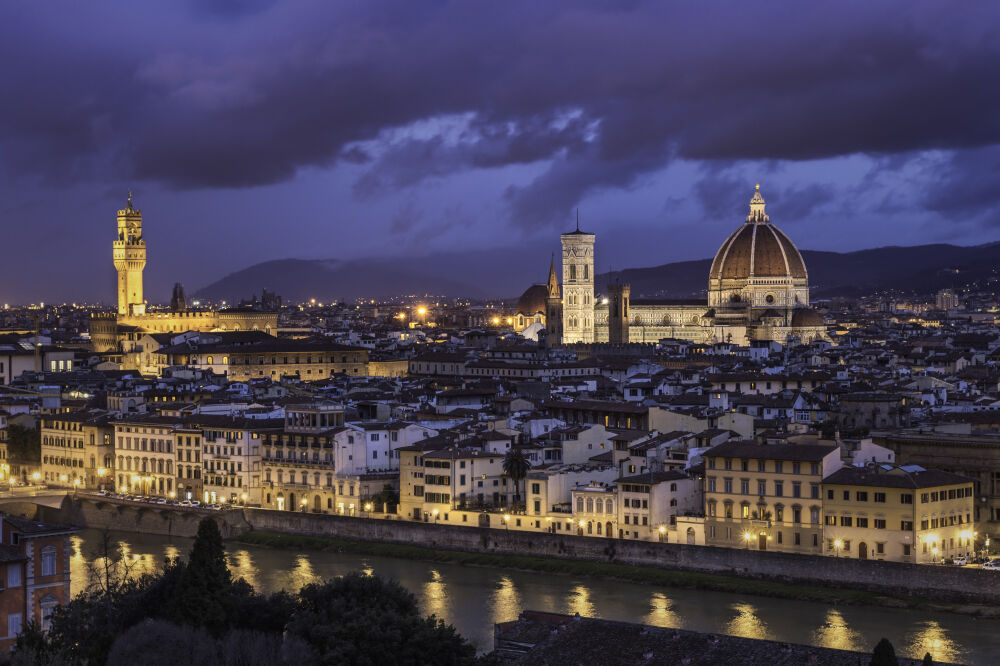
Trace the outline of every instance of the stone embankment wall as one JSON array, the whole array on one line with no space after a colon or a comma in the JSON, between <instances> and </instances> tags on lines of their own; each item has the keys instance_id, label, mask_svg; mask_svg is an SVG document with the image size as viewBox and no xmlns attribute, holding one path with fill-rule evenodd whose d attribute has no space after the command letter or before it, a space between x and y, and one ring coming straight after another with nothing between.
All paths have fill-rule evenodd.
<instances>
[{"instance_id":1,"label":"stone embankment wall","mask_svg":"<svg viewBox=\"0 0 1000 666\"><path fill-rule=\"evenodd\" d=\"M801 584L859 589L890 595L910 595L945 601L994 604L1000 603L1000 573L978 569L827 557L604 538L439 525L396 520L371 519L247 509L244 513L253 528L288 533L332 536L349 539L416 545L439 549L563 558L655 567Z\"/></svg>"},{"instance_id":2,"label":"stone embankment wall","mask_svg":"<svg viewBox=\"0 0 1000 666\"><path fill-rule=\"evenodd\" d=\"M47 523L69 525L79 527L143 533L170 536L195 537L201 518L208 517L215 519L224 538L236 537L251 528L241 511L215 511L165 505L145 504L67 495L59 508L52 507L21 501L0 503L0 511Z\"/></svg>"}]
</instances>

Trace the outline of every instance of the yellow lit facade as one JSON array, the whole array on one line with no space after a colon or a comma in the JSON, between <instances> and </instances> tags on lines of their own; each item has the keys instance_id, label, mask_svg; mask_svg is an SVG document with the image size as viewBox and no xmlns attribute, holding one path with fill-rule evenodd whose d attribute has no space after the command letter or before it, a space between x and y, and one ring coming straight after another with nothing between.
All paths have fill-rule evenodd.
<instances>
[{"instance_id":1,"label":"yellow lit facade","mask_svg":"<svg viewBox=\"0 0 1000 666\"><path fill-rule=\"evenodd\" d=\"M821 554L823 536L821 486L824 476L840 466L840 454L837 446L781 444L769 445L746 441L731 441L719 445L705 452L705 541L706 545L809 554Z\"/></svg>"},{"instance_id":2,"label":"yellow lit facade","mask_svg":"<svg viewBox=\"0 0 1000 666\"><path fill-rule=\"evenodd\" d=\"M41 480L53 487L100 490L105 484L110 489L113 484L114 466L114 452L112 440L114 429L105 413L80 412L46 415L40 423L41 451Z\"/></svg>"},{"instance_id":3,"label":"yellow lit facade","mask_svg":"<svg viewBox=\"0 0 1000 666\"><path fill-rule=\"evenodd\" d=\"M865 468L844 468L823 481L825 554L832 556L920 563L938 562L961 555L972 556L975 551L976 534L973 519L974 497L972 480L951 473L886 465L872 465Z\"/></svg>"}]
</instances>

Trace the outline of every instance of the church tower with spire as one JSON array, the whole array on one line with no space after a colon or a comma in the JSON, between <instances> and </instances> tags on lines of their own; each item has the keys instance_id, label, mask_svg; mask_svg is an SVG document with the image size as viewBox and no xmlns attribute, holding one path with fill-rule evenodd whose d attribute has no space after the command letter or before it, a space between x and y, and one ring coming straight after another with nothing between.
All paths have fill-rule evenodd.
<instances>
[{"instance_id":1,"label":"church tower with spire","mask_svg":"<svg viewBox=\"0 0 1000 666\"><path fill-rule=\"evenodd\" d=\"M117 211L117 238L113 244L113 259L117 274L117 298L119 315L132 316L145 314L145 303L143 295L143 281L142 274L146 264L146 248L142 233L142 215L140 210L134 208L132 204L132 195L130 191L126 207Z\"/></svg>"},{"instance_id":2,"label":"church tower with spire","mask_svg":"<svg viewBox=\"0 0 1000 666\"><path fill-rule=\"evenodd\" d=\"M562 343L562 298L553 255L550 265L550 270L547 285L547 305L546 312L547 344L554 347Z\"/></svg>"}]
</instances>

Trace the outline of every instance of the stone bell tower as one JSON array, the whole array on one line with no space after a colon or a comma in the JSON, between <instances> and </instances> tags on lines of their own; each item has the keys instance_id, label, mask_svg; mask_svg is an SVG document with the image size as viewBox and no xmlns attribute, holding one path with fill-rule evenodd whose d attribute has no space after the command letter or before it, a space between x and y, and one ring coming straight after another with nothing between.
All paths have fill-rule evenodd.
<instances>
[{"instance_id":1,"label":"stone bell tower","mask_svg":"<svg viewBox=\"0 0 1000 666\"><path fill-rule=\"evenodd\" d=\"M579 218L576 230L561 235L563 276L562 285L563 298L562 317L562 342L566 344L594 342L594 254L595 238L594 234L579 230Z\"/></svg>"},{"instance_id":2,"label":"stone bell tower","mask_svg":"<svg viewBox=\"0 0 1000 666\"><path fill-rule=\"evenodd\" d=\"M113 244L113 260L118 275L117 286L118 314L122 316L139 315L145 314L142 273L146 264L146 248L142 233L142 216L140 210L133 208L131 191L129 193L126 207L117 211L117 237Z\"/></svg>"}]
</instances>

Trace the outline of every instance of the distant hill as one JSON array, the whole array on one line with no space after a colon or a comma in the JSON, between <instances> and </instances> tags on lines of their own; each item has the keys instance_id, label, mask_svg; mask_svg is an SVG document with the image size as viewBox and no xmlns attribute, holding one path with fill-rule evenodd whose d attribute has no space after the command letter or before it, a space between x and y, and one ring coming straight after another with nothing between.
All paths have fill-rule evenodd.
<instances>
[{"instance_id":1,"label":"distant hill","mask_svg":"<svg viewBox=\"0 0 1000 666\"><path fill-rule=\"evenodd\" d=\"M261 288L266 288L282 297L287 302L301 302L314 298L318 301L351 300L362 297L381 298L411 294L459 295L477 298L484 295L480 288L462 281L456 276L449 276L441 267L429 262L424 270L410 261L378 260L317 260L283 259L260 263L230 274L219 280L198 290L193 296L217 301L226 300L234 301L260 292Z\"/></svg>"},{"instance_id":2,"label":"distant hill","mask_svg":"<svg viewBox=\"0 0 1000 666\"><path fill-rule=\"evenodd\" d=\"M857 295L883 289L895 289L920 292L931 292L941 288L954 287L997 276L996 270L1000 261L1000 242L971 247L937 244L906 247L891 246L845 253L805 250L800 251L807 266L813 298L821 298L842 295ZM649 268L627 269L597 276L599 290L611 280L619 279L630 284L633 296L687 297L705 294L711 259L677 262Z\"/></svg>"},{"instance_id":3,"label":"distant hill","mask_svg":"<svg viewBox=\"0 0 1000 666\"><path fill-rule=\"evenodd\" d=\"M262 262L231 274L196 291L194 297L234 301L258 292L264 287L282 296L287 302L301 302L315 297L318 301L428 294L480 298L501 294L514 299L532 283L545 283L544 272L527 277L512 264L510 251L498 250L440 254L415 258L336 260L285 259ZM995 277L1000 258L1000 242L971 247L940 244L905 247L892 246L845 253L803 250L814 298L862 294L885 288L928 292ZM655 267L630 269L597 275L599 292L611 278L631 284L633 297L696 297L705 293L711 259L669 263ZM548 261L530 260L547 268Z\"/></svg>"}]
</instances>

